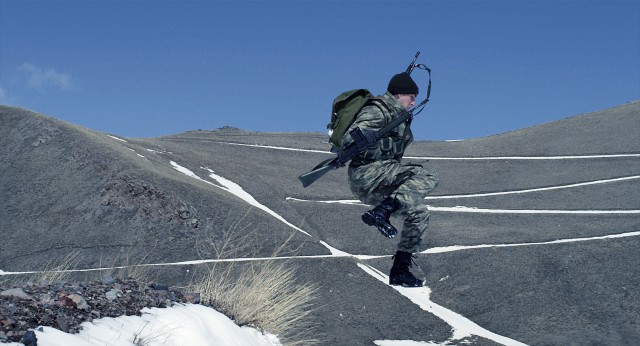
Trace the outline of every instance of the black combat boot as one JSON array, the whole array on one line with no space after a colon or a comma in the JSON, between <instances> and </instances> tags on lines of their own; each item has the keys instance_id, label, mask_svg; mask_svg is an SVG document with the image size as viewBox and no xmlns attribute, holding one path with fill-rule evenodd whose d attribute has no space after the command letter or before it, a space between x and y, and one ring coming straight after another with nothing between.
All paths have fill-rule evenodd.
<instances>
[{"instance_id":1,"label":"black combat boot","mask_svg":"<svg viewBox=\"0 0 640 346\"><path fill-rule=\"evenodd\" d=\"M417 278L409 271L409 267L411 267L412 258L412 254L407 252L401 251L397 251L394 257L394 262L390 272L389 279L389 285L400 285L404 287L423 287L423 281Z\"/></svg>"},{"instance_id":2,"label":"black combat boot","mask_svg":"<svg viewBox=\"0 0 640 346\"><path fill-rule=\"evenodd\" d=\"M383 235L389 238L394 238L398 232L396 228L391 224L389 219L392 213L399 209L400 205L398 201L391 197L388 197L378 206L362 215L362 219L368 226L376 226Z\"/></svg>"}]
</instances>

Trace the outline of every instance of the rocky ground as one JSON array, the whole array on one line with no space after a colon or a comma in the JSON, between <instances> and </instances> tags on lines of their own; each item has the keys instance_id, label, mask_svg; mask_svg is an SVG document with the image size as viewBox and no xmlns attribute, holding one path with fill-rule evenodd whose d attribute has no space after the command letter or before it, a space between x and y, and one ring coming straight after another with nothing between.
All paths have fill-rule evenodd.
<instances>
[{"instance_id":1,"label":"rocky ground","mask_svg":"<svg viewBox=\"0 0 640 346\"><path fill-rule=\"evenodd\" d=\"M132 279L127 280L115 279L108 276L101 280L85 283L62 282L58 283L42 282L38 284L27 283L11 287L0 287L0 343L11 341L19 342L27 330L43 326L50 326L69 333L76 333L81 329L80 324L104 317L116 317L124 315L140 315L140 310L146 307L168 307L175 303L199 303L200 299L198 293L185 293L161 284L151 282L141 283Z\"/></svg>"}]
</instances>

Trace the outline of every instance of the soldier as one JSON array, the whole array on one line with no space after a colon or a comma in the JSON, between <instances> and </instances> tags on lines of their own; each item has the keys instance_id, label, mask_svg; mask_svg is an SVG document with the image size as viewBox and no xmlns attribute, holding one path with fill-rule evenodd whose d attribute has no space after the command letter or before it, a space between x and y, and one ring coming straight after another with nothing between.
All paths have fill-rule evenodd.
<instances>
[{"instance_id":1,"label":"soldier","mask_svg":"<svg viewBox=\"0 0 640 346\"><path fill-rule=\"evenodd\" d=\"M414 140L410 128L410 122L406 122L368 148L351 162L348 170L350 189L360 201L376 206L362 215L362 219L367 225L374 226L385 236L392 238L397 234L397 230L389 221L390 216L403 218L404 222L389 278L390 284L408 287L422 287L423 281L415 277L409 270L414 252L418 250L429 221L430 214L423 200L427 194L435 188L438 183L438 177L420 165L401 162L405 149ZM399 115L415 105L415 100L419 90L417 85L408 73L404 72L393 76L388 85L387 92L362 108L341 142L347 145L354 141L348 133L357 126L362 130L379 130Z\"/></svg>"}]
</instances>

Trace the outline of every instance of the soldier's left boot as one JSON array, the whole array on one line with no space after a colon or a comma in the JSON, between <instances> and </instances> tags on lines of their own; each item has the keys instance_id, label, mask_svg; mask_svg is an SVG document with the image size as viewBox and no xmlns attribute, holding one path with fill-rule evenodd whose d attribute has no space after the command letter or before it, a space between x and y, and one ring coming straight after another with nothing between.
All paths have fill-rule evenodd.
<instances>
[{"instance_id":1,"label":"soldier's left boot","mask_svg":"<svg viewBox=\"0 0 640 346\"><path fill-rule=\"evenodd\" d=\"M423 287L423 280L418 279L408 270L411 266L412 260L412 254L408 252L400 251L398 250L394 258L394 262L389 275L389 285L399 285L405 287Z\"/></svg>"},{"instance_id":2,"label":"soldier's left boot","mask_svg":"<svg viewBox=\"0 0 640 346\"><path fill-rule=\"evenodd\" d=\"M362 215L362 219L368 226L376 226L379 231L385 236L389 238L394 238L398 232L396 228L391 224L390 219L391 214L400 208L399 202L392 197L388 197L378 206Z\"/></svg>"}]
</instances>

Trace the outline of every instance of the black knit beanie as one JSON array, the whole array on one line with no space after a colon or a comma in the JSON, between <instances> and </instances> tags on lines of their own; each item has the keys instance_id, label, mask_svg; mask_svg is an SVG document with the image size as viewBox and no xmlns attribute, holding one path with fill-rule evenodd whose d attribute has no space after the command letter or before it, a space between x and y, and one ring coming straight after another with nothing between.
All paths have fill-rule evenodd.
<instances>
[{"instance_id":1,"label":"black knit beanie","mask_svg":"<svg viewBox=\"0 0 640 346\"><path fill-rule=\"evenodd\" d=\"M388 85L387 91L394 95L401 94L413 94L417 95L419 90L417 85L408 73L404 72L403 73L397 74L392 77Z\"/></svg>"}]
</instances>

